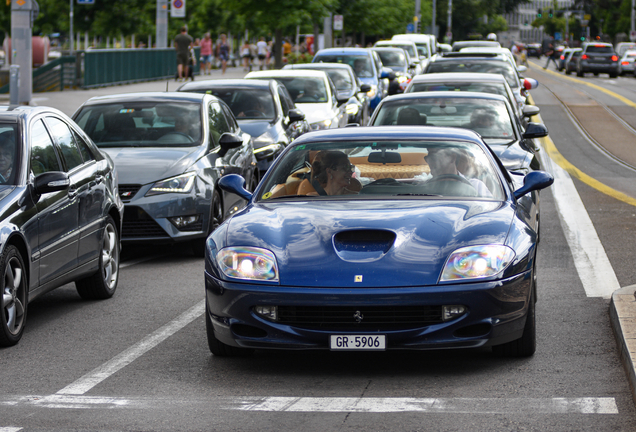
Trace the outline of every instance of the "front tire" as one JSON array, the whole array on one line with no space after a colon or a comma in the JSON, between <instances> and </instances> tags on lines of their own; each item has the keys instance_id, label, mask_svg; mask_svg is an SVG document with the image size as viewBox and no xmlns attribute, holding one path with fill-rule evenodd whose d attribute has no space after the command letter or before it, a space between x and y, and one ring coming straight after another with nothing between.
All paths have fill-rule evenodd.
<instances>
[{"instance_id":1,"label":"front tire","mask_svg":"<svg viewBox=\"0 0 636 432\"><path fill-rule=\"evenodd\" d=\"M0 259L0 274L3 278L0 282L0 292L2 296L0 299L2 321L0 324L0 346L6 347L16 345L22 337L26 320L27 310L27 276L23 260L17 248L12 245L8 245L3 255Z\"/></svg>"},{"instance_id":2,"label":"front tire","mask_svg":"<svg viewBox=\"0 0 636 432\"><path fill-rule=\"evenodd\" d=\"M531 295L528 304L528 310L523 332L522 337L516 340L492 347L493 353L499 356L514 357L530 357L536 352L536 328L535 309L536 297L535 293L536 273L533 271L533 285L531 288Z\"/></svg>"},{"instance_id":3,"label":"front tire","mask_svg":"<svg viewBox=\"0 0 636 432\"><path fill-rule=\"evenodd\" d=\"M99 262L99 268L96 273L88 277L76 281L76 289L81 298L86 300L103 299L107 299L113 296L117 287L119 271L120 250L119 235L114 220L109 215L106 220L100 251Z\"/></svg>"}]
</instances>

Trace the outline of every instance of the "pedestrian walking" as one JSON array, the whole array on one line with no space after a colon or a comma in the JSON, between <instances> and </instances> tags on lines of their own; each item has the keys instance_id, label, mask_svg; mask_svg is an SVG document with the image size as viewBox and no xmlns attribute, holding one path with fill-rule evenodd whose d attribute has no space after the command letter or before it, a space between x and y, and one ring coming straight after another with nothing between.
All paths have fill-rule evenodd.
<instances>
[{"instance_id":1,"label":"pedestrian walking","mask_svg":"<svg viewBox=\"0 0 636 432\"><path fill-rule=\"evenodd\" d=\"M222 74L225 74L227 66L227 62L229 61L229 57L230 49L227 43L227 37L225 34L221 34L219 43L217 45L217 57L220 59L222 68Z\"/></svg>"},{"instance_id":2,"label":"pedestrian walking","mask_svg":"<svg viewBox=\"0 0 636 432\"><path fill-rule=\"evenodd\" d=\"M247 38L241 48L241 56L242 58L244 71L250 71L251 69L251 60L250 45Z\"/></svg>"},{"instance_id":3,"label":"pedestrian walking","mask_svg":"<svg viewBox=\"0 0 636 432\"><path fill-rule=\"evenodd\" d=\"M554 43L550 43L548 49L546 53L547 57L547 60L545 65L542 69L547 69L551 60L552 60L555 65L558 71L558 64L557 62L558 52L555 48L553 44Z\"/></svg>"},{"instance_id":4,"label":"pedestrian walking","mask_svg":"<svg viewBox=\"0 0 636 432\"><path fill-rule=\"evenodd\" d=\"M212 48L213 42L208 31L204 36L200 43L200 64L202 67L202 73L205 75L209 75L211 72L212 52Z\"/></svg>"},{"instance_id":5,"label":"pedestrian walking","mask_svg":"<svg viewBox=\"0 0 636 432\"><path fill-rule=\"evenodd\" d=\"M178 74L176 79L181 82L188 77L189 71L190 49L192 48L193 38L187 34L187 27L183 26L181 29L179 34L174 38L174 44L177 56L177 70Z\"/></svg>"},{"instance_id":6,"label":"pedestrian walking","mask_svg":"<svg viewBox=\"0 0 636 432\"><path fill-rule=\"evenodd\" d=\"M266 67L266 63L268 55L268 45L264 37L260 37L259 40L256 45L257 47L257 54L259 62L259 67L262 71L265 65Z\"/></svg>"}]
</instances>

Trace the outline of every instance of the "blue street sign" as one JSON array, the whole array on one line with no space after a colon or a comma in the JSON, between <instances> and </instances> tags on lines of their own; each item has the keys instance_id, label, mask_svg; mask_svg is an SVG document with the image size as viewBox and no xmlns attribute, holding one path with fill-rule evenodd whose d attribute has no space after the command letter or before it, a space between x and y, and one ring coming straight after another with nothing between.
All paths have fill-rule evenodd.
<instances>
[{"instance_id":1,"label":"blue street sign","mask_svg":"<svg viewBox=\"0 0 636 432\"><path fill-rule=\"evenodd\" d=\"M415 29L414 24L410 23L408 25L407 23L406 32L409 33L413 33Z\"/></svg>"},{"instance_id":2,"label":"blue street sign","mask_svg":"<svg viewBox=\"0 0 636 432\"><path fill-rule=\"evenodd\" d=\"M555 40L561 40L562 38L562 36L560 32L555 32L554 36Z\"/></svg>"},{"instance_id":3,"label":"blue street sign","mask_svg":"<svg viewBox=\"0 0 636 432\"><path fill-rule=\"evenodd\" d=\"M94 4L95 2L95 0L76 0L77 4Z\"/></svg>"}]
</instances>

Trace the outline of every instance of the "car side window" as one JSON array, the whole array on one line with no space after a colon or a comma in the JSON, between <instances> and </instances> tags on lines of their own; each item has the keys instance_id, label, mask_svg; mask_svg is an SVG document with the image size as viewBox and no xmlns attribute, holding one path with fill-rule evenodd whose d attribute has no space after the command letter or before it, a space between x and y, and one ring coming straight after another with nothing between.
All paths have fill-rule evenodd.
<instances>
[{"instance_id":1,"label":"car side window","mask_svg":"<svg viewBox=\"0 0 636 432\"><path fill-rule=\"evenodd\" d=\"M234 133L238 133L239 127L236 121L234 116L231 111L226 105L222 105L222 108L224 112L230 131Z\"/></svg>"},{"instance_id":2,"label":"car side window","mask_svg":"<svg viewBox=\"0 0 636 432\"><path fill-rule=\"evenodd\" d=\"M224 114L219 103L215 102L211 102L209 106L209 112L208 117L210 133L210 137L211 143L215 146L219 144L219 138L223 133L230 132L229 125L228 125Z\"/></svg>"},{"instance_id":3,"label":"car side window","mask_svg":"<svg viewBox=\"0 0 636 432\"><path fill-rule=\"evenodd\" d=\"M69 128L65 123L58 119L53 117L47 117L45 122L50 126L51 134L59 145L60 149L68 171L70 171L74 168L81 165L83 161L82 157Z\"/></svg>"},{"instance_id":4,"label":"car side window","mask_svg":"<svg viewBox=\"0 0 636 432\"><path fill-rule=\"evenodd\" d=\"M31 170L35 176L45 172L56 171L62 171L54 144L42 120L36 121L31 130L31 155L30 160Z\"/></svg>"},{"instance_id":5,"label":"car side window","mask_svg":"<svg viewBox=\"0 0 636 432\"><path fill-rule=\"evenodd\" d=\"M84 161L87 162L95 159L88 146L88 145L81 136L80 136L74 131L72 131L73 135L74 138L79 148Z\"/></svg>"}]
</instances>

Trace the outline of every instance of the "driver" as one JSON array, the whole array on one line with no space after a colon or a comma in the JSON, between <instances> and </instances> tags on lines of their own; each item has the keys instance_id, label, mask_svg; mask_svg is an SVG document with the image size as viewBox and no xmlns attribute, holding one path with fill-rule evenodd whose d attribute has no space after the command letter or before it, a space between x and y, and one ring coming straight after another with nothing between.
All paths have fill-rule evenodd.
<instances>
[{"instance_id":1,"label":"driver","mask_svg":"<svg viewBox=\"0 0 636 432\"><path fill-rule=\"evenodd\" d=\"M359 58L354 61L354 68L355 72L358 77L371 77L372 75L371 71L367 68L367 60L362 58Z\"/></svg>"},{"instance_id":2,"label":"driver","mask_svg":"<svg viewBox=\"0 0 636 432\"><path fill-rule=\"evenodd\" d=\"M304 92L300 95L299 99L303 102L310 101L316 101L320 100L322 96L318 89L318 84L314 79L309 79L304 82Z\"/></svg>"},{"instance_id":3,"label":"driver","mask_svg":"<svg viewBox=\"0 0 636 432\"><path fill-rule=\"evenodd\" d=\"M256 98L251 106L247 107L238 113L237 117L263 117L266 115L265 112L266 110L260 98Z\"/></svg>"}]
</instances>

